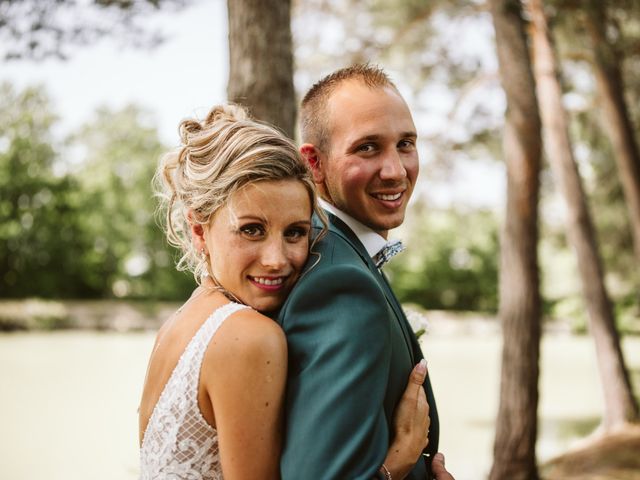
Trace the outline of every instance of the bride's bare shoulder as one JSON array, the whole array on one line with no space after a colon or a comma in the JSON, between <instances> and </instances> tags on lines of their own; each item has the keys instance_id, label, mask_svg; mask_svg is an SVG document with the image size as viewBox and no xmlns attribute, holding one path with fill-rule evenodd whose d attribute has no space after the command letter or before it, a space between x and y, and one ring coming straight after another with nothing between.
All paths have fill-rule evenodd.
<instances>
[{"instance_id":1,"label":"bride's bare shoulder","mask_svg":"<svg viewBox=\"0 0 640 480\"><path fill-rule=\"evenodd\" d=\"M226 361L230 359L235 359L243 361L253 361L266 358L275 359L286 359L287 347L286 340L283 330L275 321L252 309L246 308L236 312L226 319L212 340L212 347L209 352L214 359Z\"/></svg>"},{"instance_id":2,"label":"bride's bare shoulder","mask_svg":"<svg viewBox=\"0 0 640 480\"><path fill-rule=\"evenodd\" d=\"M268 396L279 397L286 381L287 367L287 345L285 336L279 325L269 318L253 310L245 309L236 312L225 320L212 340L206 352L201 372L201 379L214 405L229 399L237 403L240 390L246 395L250 385L251 397Z\"/></svg>"}]
</instances>

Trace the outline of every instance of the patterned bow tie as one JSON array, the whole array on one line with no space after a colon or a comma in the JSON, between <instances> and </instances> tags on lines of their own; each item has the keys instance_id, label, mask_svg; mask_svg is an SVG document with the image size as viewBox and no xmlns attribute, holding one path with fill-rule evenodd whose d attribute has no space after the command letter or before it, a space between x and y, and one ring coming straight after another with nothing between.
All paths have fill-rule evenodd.
<instances>
[{"instance_id":1,"label":"patterned bow tie","mask_svg":"<svg viewBox=\"0 0 640 480\"><path fill-rule=\"evenodd\" d=\"M377 267L380 268L386 263L393 257L405 249L401 241L396 240L391 242L390 242L381 250L375 255L373 259Z\"/></svg>"}]
</instances>

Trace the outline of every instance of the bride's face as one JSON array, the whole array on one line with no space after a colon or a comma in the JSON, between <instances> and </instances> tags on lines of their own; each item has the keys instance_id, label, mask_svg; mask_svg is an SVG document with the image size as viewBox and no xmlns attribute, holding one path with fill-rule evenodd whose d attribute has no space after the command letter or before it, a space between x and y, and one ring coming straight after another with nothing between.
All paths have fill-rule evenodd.
<instances>
[{"instance_id":1,"label":"bride's face","mask_svg":"<svg viewBox=\"0 0 640 480\"><path fill-rule=\"evenodd\" d=\"M226 204L216 212L205 231L205 238L212 272L221 285L243 302L259 311L268 312L281 306L299 276L308 256L311 215L311 203L308 192L302 183L296 180L262 181L250 184L231 195Z\"/></svg>"}]
</instances>

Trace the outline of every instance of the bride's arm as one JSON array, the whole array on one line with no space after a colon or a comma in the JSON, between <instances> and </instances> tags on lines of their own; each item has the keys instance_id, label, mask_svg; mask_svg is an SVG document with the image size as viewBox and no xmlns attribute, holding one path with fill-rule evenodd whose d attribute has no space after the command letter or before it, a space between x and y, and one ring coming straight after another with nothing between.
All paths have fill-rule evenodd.
<instances>
[{"instance_id":1,"label":"bride's arm","mask_svg":"<svg viewBox=\"0 0 640 480\"><path fill-rule=\"evenodd\" d=\"M287 370L287 348L284 333L274 321L249 310L243 310L230 317L221 327L212 340L205 359L211 373L205 381L206 387L213 409L218 437L223 474L226 480L249 479L279 479L279 463L281 446L282 408Z\"/></svg>"},{"instance_id":2,"label":"bride's arm","mask_svg":"<svg viewBox=\"0 0 640 480\"><path fill-rule=\"evenodd\" d=\"M426 375L426 363L423 359L419 364L415 366L409 378L408 383L394 414L394 438L380 471L384 479L386 470L394 480L404 478L414 466L428 443L428 431L430 423L429 412L429 407L423 385Z\"/></svg>"}]
</instances>

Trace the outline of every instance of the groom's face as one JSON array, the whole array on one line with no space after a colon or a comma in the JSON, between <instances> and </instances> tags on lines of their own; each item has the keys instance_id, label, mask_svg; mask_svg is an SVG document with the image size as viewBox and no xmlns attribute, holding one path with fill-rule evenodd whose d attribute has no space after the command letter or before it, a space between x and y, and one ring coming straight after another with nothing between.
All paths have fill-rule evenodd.
<instances>
[{"instance_id":1,"label":"groom's face","mask_svg":"<svg viewBox=\"0 0 640 480\"><path fill-rule=\"evenodd\" d=\"M340 85L329 98L327 123L330 136L328 152L320 152L318 168L321 174L320 190L329 202L386 238L389 229L395 228L403 222L408 201L412 193L419 170L419 162L416 146L416 129L410 112L402 97L395 89L388 87L369 87L358 81L350 80Z\"/></svg>"}]
</instances>

